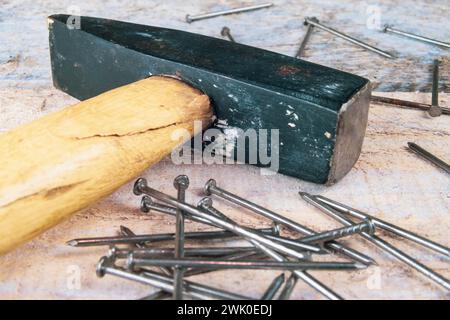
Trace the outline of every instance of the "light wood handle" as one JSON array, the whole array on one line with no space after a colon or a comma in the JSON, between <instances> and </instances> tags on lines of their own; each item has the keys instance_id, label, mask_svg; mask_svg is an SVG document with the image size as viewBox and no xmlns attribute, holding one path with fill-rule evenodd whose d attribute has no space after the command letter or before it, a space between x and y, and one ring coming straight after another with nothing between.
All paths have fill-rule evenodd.
<instances>
[{"instance_id":1,"label":"light wood handle","mask_svg":"<svg viewBox=\"0 0 450 320\"><path fill-rule=\"evenodd\" d=\"M154 76L110 91L93 98L68 107L30 123L17 128L0 136L0 254L4 253L53 226L76 211L86 207L137 176L147 168L169 154L178 145L186 140L186 135L175 134L175 130L184 129L192 135L199 133L194 131L194 120L201 120L204 128L210 125L213 116L208 96L180 81L169 77Z\"/></svg>"}]
</instances>

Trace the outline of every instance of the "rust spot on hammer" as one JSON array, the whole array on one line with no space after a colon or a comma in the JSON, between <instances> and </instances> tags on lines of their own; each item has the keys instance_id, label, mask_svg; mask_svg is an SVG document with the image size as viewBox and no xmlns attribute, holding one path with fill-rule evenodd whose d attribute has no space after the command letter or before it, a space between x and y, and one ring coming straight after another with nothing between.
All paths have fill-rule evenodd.
<instances>
[{"instance_id":1,"label":"rust spot on hammer","mask_svg":"<svg viewBox=\"0 0 450 320\"><path fill-rule=\"evenodd\" d=\"M298 73L298 72L302 71L301 69L295 66L289 65L283 65L278 69L278 73L283 76L286 76Z\"/></svg>"}]
</instances>

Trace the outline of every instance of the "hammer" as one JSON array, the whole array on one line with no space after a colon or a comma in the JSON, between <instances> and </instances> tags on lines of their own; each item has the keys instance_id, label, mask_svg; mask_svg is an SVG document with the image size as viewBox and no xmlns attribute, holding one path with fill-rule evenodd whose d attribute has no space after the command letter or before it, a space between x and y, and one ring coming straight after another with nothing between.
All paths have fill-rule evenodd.
<instances>
[{"instance_id":1,"label":"hammer","mask_svg":"<svg viewBox=\"0 0 450 320\"><path fill-rule=\"evenodd\" d=\"M369 81L361 77L265 50L187 32L90 17L80 17L79 29L68 23L70 15L53 15L48 18L50 50L54 86L83 101L1 135L2 162L0 168L0 254L4 253L53 226L71 214L88 206L133 179L150 166L171 153L174 148L211 126L225 135L231 130L245 136L246 130L277 129L278 143L271 151L279 158L277 172L317 183L331 184L343 177L358 160L366 127L371 90ZM232 139L230 156L236 157L238 147ZM258 155L255 166L267 166ZM177 130L184 130L189 135L176 135ZM199 127L194 121L202 121Z\"/></svg>"}]
</instances>

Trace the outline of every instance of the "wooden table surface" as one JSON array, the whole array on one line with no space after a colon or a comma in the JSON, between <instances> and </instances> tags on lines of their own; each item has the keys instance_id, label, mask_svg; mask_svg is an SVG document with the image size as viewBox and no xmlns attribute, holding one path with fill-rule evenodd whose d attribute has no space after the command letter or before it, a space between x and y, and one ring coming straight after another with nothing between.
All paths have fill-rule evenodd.
<instances>
[{"instance_id":1,"label":"wooden table surface","mask_svg":"<svg viewBox=\"0 0 450 320\"><path fill-rule=\"evenodd\" d=\"M371 105L368 128L360 159L348 175L334 186L326 187L280 175L262 176L257 168L244 165L174 165L168 158L143 173L153 187L175 195L171 180L179 174L187 174L192 182L186 197L189 202L196 203L202 196L202 187L209 178L217 179L219 185L318 231L340 226L299 198L297 192L301 190L324 195L363 210L448 246L450 222L450 178L444 172L406 150L406 142L414 141L445 160L450 160L450 134L449 117L429 118L424 112L379 105ZM442 61L441 91L448 91L448 51L366 29L365 4L354 1L341 1L337 4L326 1L275 1L276 7L256 12L185 24L184 15L238 6L252 2L238 1L166 1L162 4L148 1L101 1L77 2L82 15L98 16L181 29L218 37L222 25L228 25L237 41L290 55L294 53L305 29L302 25L303 16L314 15L324 22L398 54L400 59L390 61L328 36L319 30L314 33L305 59L369 77L378 86L379 94L421 102L430 102L430 94L413 92L429 90L430 75L429 63L438 56ZM65 241L76 237L115 235L120 225L127 226L137 233L174 232L174 219L157 213L145 216L139 212L139 198L131 193L132 184L127 184L109 197L74 216L20 248L0 258L0 299L136 299L152 292L152 288L107 276L101 280L95 276L95 264L107 251L107 247L87 248L73 248L65 245ZM7 44L0 47L0 131L3 132L77 101L52 87L49 64L46 18L49 14L67 12L71 2L22 1L0 1L0 41ZM378 266L359 271L310 272L346 299L449 299L448 293L413 270L361 239L351 238L342 241L370 255L378 262ZM444 40L449 38L448 5L443 1L417 3L413 1L379 1L383 21L397 23L408 30ZM278 271L220 271L192 278L197 281L256 298L260 297ZM450 279L449 260L417 245L380 233L385 238L443 275ZM251 226L269 226L269 221L236 207L217 200L216 205L240 223ZM319 294L299 280L292 297L296 299L321 299ZM440 105L450 107L450 93L440 93ZM187 222L187 230L207 230L205 226Z\"/></svg>"}]
</instances>

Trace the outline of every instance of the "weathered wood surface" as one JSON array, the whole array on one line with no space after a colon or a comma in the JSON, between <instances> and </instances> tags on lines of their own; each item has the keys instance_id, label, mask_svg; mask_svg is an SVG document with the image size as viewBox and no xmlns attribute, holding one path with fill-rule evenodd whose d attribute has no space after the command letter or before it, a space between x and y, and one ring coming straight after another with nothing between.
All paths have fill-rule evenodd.
<instances>
[{"instance_id":1,"label":"weathered wood surface","mask_svg":"<svg viewBox=\"0 0 450 320\"><path fill-rule=\"evenodd\" d=\"M405 147L407 141L414 141L446 160L450 161L450 132L448 116L431 119L423 112L372 104L369 116L369 125L361 156L354 169L339 183L329 188L282 176L260 176L258 168L242 165L232 166L174 165L167 159L146 171L144 175L153 187L175 195L171 180L178 174L188 174L192 182L186 200L195 203L202 195L202 186L211 177L224 187L319 231L340 226L297 197L299 189L321 194L361 209L449 246L450 179L443 172L407 151ZM133 195L129 183L108 198L81 212L31 242L0 258L0 298L59 299L132 299L141 297L155 289L106 276L103 280L95 277L95 264L108 248L72 248L63 244L69 239L86 236L114 235L122 223L138 233L173 232L174 219L156 213L146 217L138 212L139 199ZM51 13L66 11L68 5L34 1L2 2L0 13L0 40L7 44L0 47L0 131L5 131L77 101L51 87L45 16ZM185 29L211 35L219 35L221 25L228 24L234 32L236 40L288 54L295 52L299 36L293 30L301 27L301 18L312 13L333 12L330 5L319 1L315 11L312 2L282 1L267 24L268 11L225 17L186 25L183 21L185 14L236 6L243 3L235 1L205 1L201 4L170 1L157 5L142 1L110 2L93 1L79 6L84 14ZM389 299L396 298L448 299L446 292L406 266L359 238L344 241L356 249L363 250L375 258L380 266L353 272L311 272L345 298ZM414 88L399 86L399 90L415 90L430 80L420 72L420 63L386 74L388 68L379 66L385 60L333 40L339 50L349 50L340 59L341 68L362 74L372 68L372 74L385 77L388 84L409 81L419 84ZM198 281L258 298L278 273L268 271L248 272L223 271L195 277ZM421 12L413 27L427 29L437 37L447 31L438 25L448 23L443 19L435 19L427 25L423 12L432 12L435 17L445 17L444 0L440 6L428 3L416 7L407 3L381 2L393 5L393 12L386 12L394 19L394 12L405 20L415 12ZM390 241L449 278L450 274L448 259L412 244L388 237ZM241 223L254 226L269 226L268 221L217 200L217 206ZM319 294L299 281L292 297L299 299L322 298ZM429 94L394 93L386 95L422 102L430 101ZM338 6L349 16L354 7L348 7L350 2L341 2ZM450 94L440 94L441 105L450 106ZM207 229L197 224L188 223L187 230ZM423 52L438 50L431 47L422 47ZM322 58L338 59L324 52ZM411 76L404 76L400 70L407 70ZM365 57L359 61L350 60L359 56ZM315 43L319 33L310 40ZM338 12L334 12L336 19L340 21ZM335 27L344 29L342 24Z\"/></svg>"},{"instance_id":2,"label":"weathered wood surface","mask_svg":"<svg viewBox=\"0 0 450 320\"><path fill-rule=\"evenodd\" d=\"M98 0L85 2L29 0L12 1L2 0L0 4L0 39L4 45L0 46L0 79L3 85L20 84L41 83L50 81L46 19L48 15L58 13L77 13L84 15L102 17L184 30L219 37L221 28L225 25L229 26L236 41L288 55L294 55L306 30L302 20L307 16L315 16L325 24L380 48L395 53L399 59L389 60L319 30L314 31L305 52L305 59L314 62L367 77L377 86L379 91L430 91L432 59L439 58L443 61L441 68L442 79L440 89L449 93L450 62L449 57L450 51L368 28L376 11L380 13L380 25L391 23L401 29L444 41L450 41L450 7L447 1L384 0L375 2L314 0L274 0L275 6L252 12L218 17L188 24L185 20L186 15L232 8L258 2L254 1L220 0L188 1L177 0L159 1L134 0L125 2L116 0L106 2Z\"/></svg>"}]
</instances>

